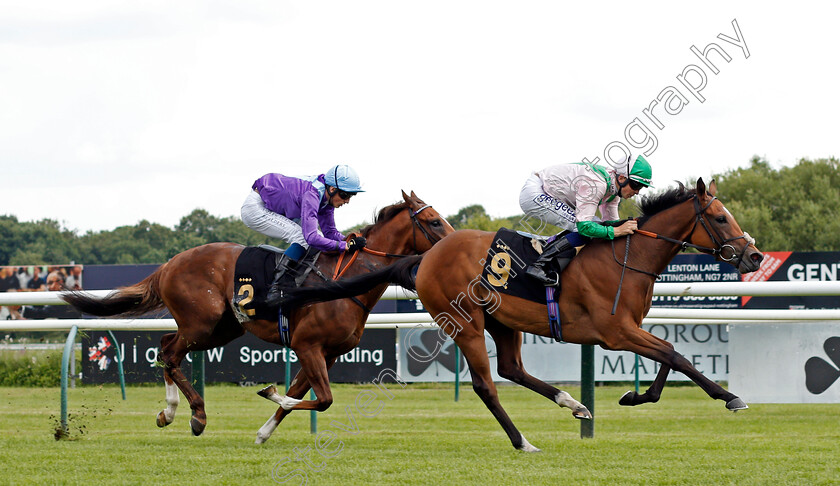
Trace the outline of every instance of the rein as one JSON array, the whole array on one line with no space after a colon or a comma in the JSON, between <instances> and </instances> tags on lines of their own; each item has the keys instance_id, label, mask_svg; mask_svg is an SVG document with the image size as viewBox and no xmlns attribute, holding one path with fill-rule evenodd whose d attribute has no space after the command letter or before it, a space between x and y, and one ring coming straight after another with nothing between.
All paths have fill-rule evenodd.
<instances>
[{"instance_id":1,"label":"rein","mask_svg":"<svg viewBox=\"0 0 840 486\"><path fill-rule=\"evenodd\" d=\"M412 224L413 247L416 255L420 254L417 248L416 228L419 229L425 238L433 245L442 238L436 238L427 230L421 225L417 217L423 210L433 207L430 205L426 205L415 211L411 211L410 207L406 207L410 212L410 216ZM342 252L336 264L333 274L333 280L340 279L356 260L359 254L357 250L352 256L345 267L341 268L346 253ZM396 254L373 250L365 247L360 250L376 256L394 258L403 258L413 255Z\"/></svg>"}]
</instances>

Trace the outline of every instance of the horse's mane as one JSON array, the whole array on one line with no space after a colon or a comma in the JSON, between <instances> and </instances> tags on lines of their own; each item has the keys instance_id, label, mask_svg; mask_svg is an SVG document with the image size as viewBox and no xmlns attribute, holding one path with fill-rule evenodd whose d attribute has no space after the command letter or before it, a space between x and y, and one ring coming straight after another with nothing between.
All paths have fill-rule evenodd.
<instances>
[{"instance_id":1,"label":"horse's mane","mask_svg":"<svg viewBox=\"0 0 840 486\"><path fill-rule=\"evenodd\" d=\"M366 226L360 230L362 236L367 237L370 232L375 226L386 223L392 219L403 210L409 206L409 203L404 200L381 209L375 218L373 223Z\"/></svg>"},{"instance_id":2,"label":"horse's mane","mask_svg":"<svg viewBox=\"0 0 840 486\"><path fill-rule=\"evenodd\" d=\"M688 200L692 198L696 193L696 189L687 189L684 185L680 184L677 188L670 189L662 193L643 197L638 205L642 215L637 219L640 225L656 214Z\"/></svg>"}]
</instances>

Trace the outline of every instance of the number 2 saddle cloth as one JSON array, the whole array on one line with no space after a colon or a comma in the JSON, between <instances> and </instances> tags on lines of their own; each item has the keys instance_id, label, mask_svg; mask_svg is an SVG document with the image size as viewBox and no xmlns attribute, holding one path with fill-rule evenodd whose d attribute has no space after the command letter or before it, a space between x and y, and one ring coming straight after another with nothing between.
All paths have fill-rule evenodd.
<instances>
[{"instance_id":1,"label":"number 2 saddle cloth","mask_svg":"<svg viewBox=\"0 0 840 486\"><path fill-rule=\"evenodd\" d=\"M269 306L265 300L270 286L273 280L277 263L283 259L282 250L268 245L262 245L258 247L246 247L236 261L234 277L234 289L233 306L237 319L241 322L252 320L263 320L278 321L279 310L277 306ZM320 252L312 249L302 258L295 271L286 271L281 282L282 287L291 288L299 286L313 268Z\"/></svg>"}]
</instances>

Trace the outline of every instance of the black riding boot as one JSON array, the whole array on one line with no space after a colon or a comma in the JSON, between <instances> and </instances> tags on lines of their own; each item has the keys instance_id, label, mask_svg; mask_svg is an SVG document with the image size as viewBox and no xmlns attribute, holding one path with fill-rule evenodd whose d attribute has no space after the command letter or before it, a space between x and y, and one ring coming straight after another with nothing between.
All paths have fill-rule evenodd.
<instances>
[{"instance_id":1,"label":"black riding boot","mask_svg":"<svg viewBox=\"0 0 840 486\"><path fill-rule=\"evenodd\" d=\"M567 266L571 259L575 254L575 249L565 236L561 236L550 243L544 250L537 261L525 270L526 274L547 286L558 286L560 277L559 274ZM552 269L552 261L556 270Z\"/></svg>"},{"instance_id":2,"label":"black riding boot","mask_svg":"<svg viewBox=\"0 0 840 486\"><path fill-rule=\"evenodd\" d=\"M294 270L297 266L298 262L283 254L278 260L275 270L274 278L268 290L266 297L266 303L271 304L278 301L282 296L282 289L280 283L283 277L286 273Z\"/></svg>"}]
</instances>

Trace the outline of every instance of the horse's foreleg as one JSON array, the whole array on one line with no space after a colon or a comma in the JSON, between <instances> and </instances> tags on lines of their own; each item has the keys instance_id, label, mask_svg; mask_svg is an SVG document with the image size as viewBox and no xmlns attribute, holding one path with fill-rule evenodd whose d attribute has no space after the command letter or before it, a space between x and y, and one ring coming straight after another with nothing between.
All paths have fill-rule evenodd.
<instances>
[{"instance_id":1,"label":"horse's foreleg","mask_svg":"<svg viewBox=\"0 0 840 486\"><path fill-rule=\"evenodd\" d=\"M671 369L668 365L662 364L655 379L646 392L639 394L635 391L628 391L619 399L619 404L625 406L634 406L646 403L656 403L660 399L661 393L664 387L669 373Z\"/></svg>"},{"instance_id":2,"label":"horse's foreleg","mask_svg":"<svg viewBox=\"0 0 840 486\"><path fill-rule=\"evenodd\" d=\"M560 406L571 409L573 417L580 419L591 419L592 415L588 409L566 392L558 389L530 375L524 368L521 358L522 333L505 326L491 316L485 315L485 327L494 339L497 349L497 371L500 376L526 388L530 389L554 402Z\"/></svg>"},{"instance_id":3,"label":"horse's foreleg","mask_svg":"<svg viewBox=\"0 0 840 486\"><path fill-rule=\"evenodd\" d=\"M727 409L734 411L748 408L746 404L738 397L703 375L683 356L675 351L671 344L634 325L628 328L628 332L623 334L624 342L616 342L614 347L607 345L610 349L618 349L630 351L661 363L667 367L684 374L708 394L711 398L725 401ZM664 377L661 385L664 386Z\"/></svg>"},{"instance_id":4,"label":"horse's foreleg","mask_svg":"<svg viewBox=\"0 0 840 486\"><path fill-rule=\"evenodd\" d=\"M258 431L255 443L261 444L267 441L282 421L291 411L281 406L276 411ZM296 376L292 382L286 395L300 400L310 388L309 383L301 370ZM276 403L280 401L282 396L279 393L275 385L271 385L257 392L259 395Z\"/></svg>"},{"instance_id":5,"label":"horse's foreleg","mask_svg":"<svg viewBox=\"0 0 840 486\"><path fill-rule=\"evenodd\" d=\"M297 355L301 361L301 369L292 382L286 395L280 395L276 387L271 385L259 391L259 395L280 405L277 410L257 432L256 444L261 444L267 441L285 417L293 410L300 409L319 410L318 400L308 401L301 400L312 387L306 371L305 363L300 354ZM329 398L329 404L319 406L325 410L332 402L332 397L329 391L328 369L332 367L337 360L337 356L320 361L316 359L315 363L323 362L323 373L326 377L327 391ZM301 405L306 406L306 404L314 404L314 408L300 408ZM316 397L321 398L317 388L315 389Z\"/></svg>"},{"instance_id":6,"label":"horse's foreleg","mask_svg":"<svg viewBox=\"0 0 840 486\"><path fill-rule=\"evenodd\" d=\"M167 407L157 415L156 423L158 427L164 427L170 424L174 421L175 414L180 401L178 389L174 381L168 371L168 368L164 368L164 381L166 393L166 399ZM176 335L175 333L163 335L161 341L161 350L165 349ZM157 357L158 362L163 362L162 355L160 352Z\"/></svg>"},{"instance_id":7,"label":"horse's foreleg","mask_svg":"<svg viewBox=\"0 0 840 486\"><path fill-rule=\"evenodd\" d=\"M280 405L282 409L289 411L294 410L311 410L324 411L330 407L333 401L329 384L328 369L335 362L336 358L331 358L328 364L326 359L319 350L311 349L297 353L301 366L299 376L305 377L305 381L309 386L301 390L299 394L280 395L274 387L273 393L270 386L260 391L260 395ZM315 392L316 400L302 400L303 396L310 386Z\"/></svg>"}]
</instances>

